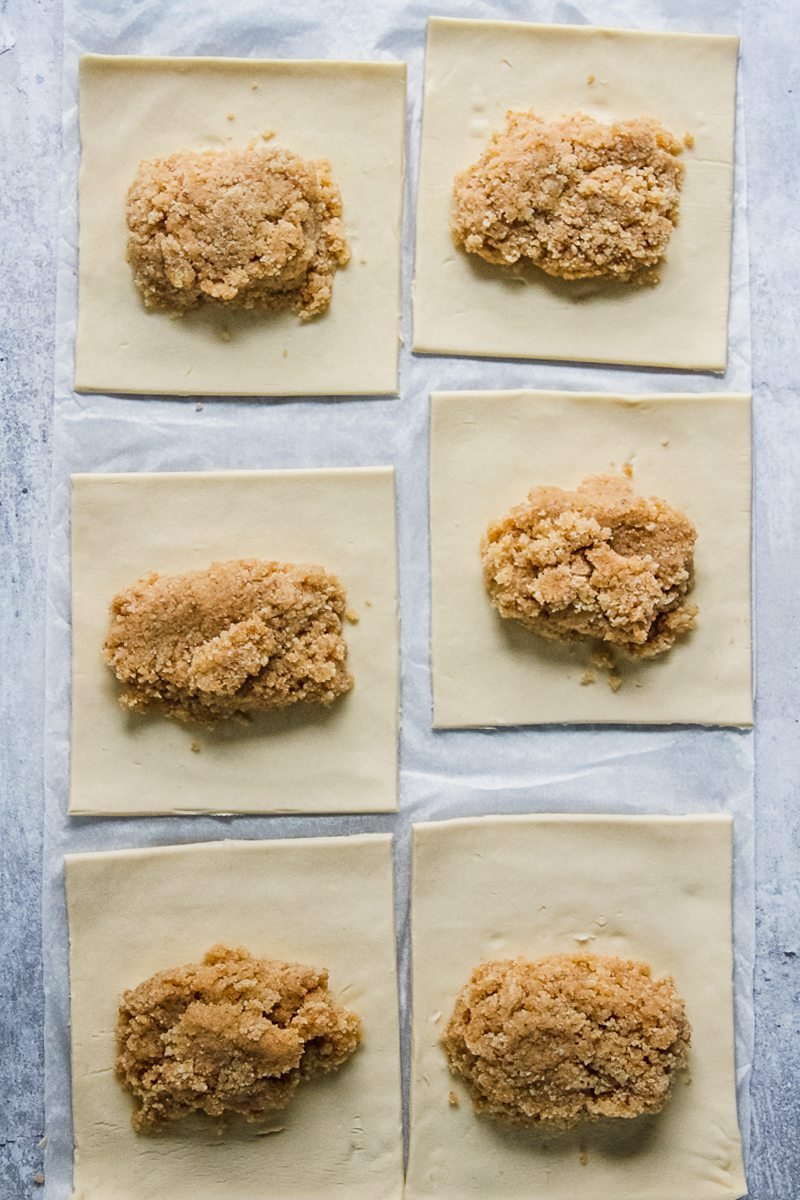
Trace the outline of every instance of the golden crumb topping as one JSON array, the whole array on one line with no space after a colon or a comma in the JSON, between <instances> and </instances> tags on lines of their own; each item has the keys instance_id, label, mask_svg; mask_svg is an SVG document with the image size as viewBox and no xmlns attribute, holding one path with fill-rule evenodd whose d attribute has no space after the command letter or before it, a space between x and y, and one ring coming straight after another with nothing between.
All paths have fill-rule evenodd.
<instances>
[{"instance_id":1,"label":"golden crumb topping","mask_svg":"<svg viewBox=\"0 0 800 1200\"><path fill-rule=\"evenodd\" d=\"M201 962L162 971L122 994L117 1027L116 1072L135 1100L132 1123L138 1133L151 1133L196 1111L218 1119L237 1115L255 1123L288 1104L300 1083L317 1072L337 1069L353 1054L362 1039L359 1017L335 1003L328 990L328 972L320 968L254 957L245 949L217 945L208 951Z\"/></svg>"},{"instance_id":2,"label":"golden crumb topping","mask_svg":"<svg viewBox=\"0 0 800 1200\"><path fill-rule=\"evenodd\" d=\"M334 272L349 261L350 254L343 229L341 198L326 161L306 161L284 148L265 148L254 144L242 149L184 151L141 163L127 198L128 259L146 306L179 315L203 302L246 309L294 309L304 320L321 314L330 305Z\"/></svg>"},{"instance_id":3,"label":"golden crumb topping","mask_svg":"<svg viewBox=\"0 0 800 1200\"><path fill-rule=\"evenodd\" d=\"M693 555L697 532L687 517L658 498L635 496L630 479L624 476L602 475L586 478L574 492L554 487L534 487L526 500L489 528L481 543L484 579L492 601L502 617L516 620L547 639L572 641L578 638L596 638L639 658L654 657L670 649L678 637L693 629L697 608L684 602L694 578Z\"/></svg>"},{"instance_id":4,"label":"golden crumb topping","mask_svg":"<svg viewBox=\"0 0 800 1200\"><path fill-rule=\"evenodd\" d=\"M646 963L594 955L561 955L530 961L523 958L482 963L459 995L442 1041L452 1071L464 1079L476 1110L519 1126L563 1129L603 1117L629 1118L660 1111L667 1102L674 1073L685 1065L691 1032L682 1000L676 995L672 979L654 980Z\"/></svg>"},{"instance_id":5,"label":"golden crumb topping","mask_svg":"<svg viewBox=\"0 0 800 1200\"><path fill-rule=\"evenodd\" d=\"M105 659L123 685L120 702L136 712L154 712L179 720L211 724L219 719L306 702L329 704L353 687L341 625L348 605L341 581L320 567L254 560L215 562L209 568L176 575L151 574L117 594L110 605L111 619L103 650Z\"/></svg>"},{"instance_id":6,"label":"golden crumb topping","mask_svg":"<svg viewBox=\"0 0 800 1200\"><path fill-rule=\"evenodd\" d=\"M678 158L683 144L653 119L642 118L605 125L579 112L548 123L529 111L507 113L505 129L494 133L477 162L454 178L453 234L457 245L493 264L510 265L526 259L550 275L572 280L596 277L625 281L656 282L653 270L663 258L679 213L679 194L685 169Z\"/></svg>"}]
</instances>

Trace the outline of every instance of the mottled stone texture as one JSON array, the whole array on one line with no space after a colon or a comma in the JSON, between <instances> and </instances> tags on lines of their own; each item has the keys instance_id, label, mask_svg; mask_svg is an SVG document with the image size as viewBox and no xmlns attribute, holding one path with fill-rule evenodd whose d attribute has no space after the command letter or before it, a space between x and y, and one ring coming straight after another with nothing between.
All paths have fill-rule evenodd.
<instances>
[{"instance_id":1,"label":"mottled stone texture","mask_svg":"<svg viewBox=\"0 0 800 1200\"><path fill-rule=\"evenodd\" d=\"M0 240L3 246L0 279L0 415L2 434L0 449L0 729L0 1115L0 1199L17 1200L43 1194L36 1177L42 1169L42 1014L43 1006L40 937L40 867L42 832L42 734L44 687L44 598L49 490L55 264L60 136L60 5L53 0L0 0L0 138L3 180L0 189Z\"/></svg>"},{"instance_id":2,"label":"mottled stone texture","mask_svg":"<svg viewBox=\"0 0 800 1200\"><path fill-rule=\"evenodd\" d=\"M57 203L60 141L60 5L54 0L0 0L0 170L0 237L3 253L0 281L0 411L4 435L0 446L1 600L0 609L0 925L0 1200L24 1200L42 1193L34 1178L41 1169L42 1099L42 995L39 904L42 819L42 747L44 616ZM800 584L800 488L800 399L796 365L797 322L800 311L800 243L794 198L800 190L800 136L796 119L800 88L794 8L780 0L745 2L743 58L748 160L757 446L771 448L756 457L758 564L757 856L758 952L756 979L757 1025L752 1142L749 1166L750 1200L791 1200L800 1194L800 876L800 787L797 764L800 739L800 659L796 613ZM687 23L702 26L701 15L686 5ZM507 15L522 16L514 4Z\"/></svg>"},{"instance_id":3,"label":"mottled stone texture","mask_svg":"<svg viewBox=\"0 0 800 1200\"><path fill-rule=\"evenodd\" d=\"M796 119L800 92L800 61L797 54L796 9L780 0L745 5L743 36L743 76L748 166L755 446L757 679L756 742L756 808L757 952L755 986L756 1021L752 1137L748 1176L751 1200L792 1200L800 1194L800 919L800 791L798 763L800 740L800 628L797 617L797 597L800 592L800 489L800 382L796 367L797 323L800 310L800 228L791 210L800 185L800 127Z\"/></svg>"}]
</instances>

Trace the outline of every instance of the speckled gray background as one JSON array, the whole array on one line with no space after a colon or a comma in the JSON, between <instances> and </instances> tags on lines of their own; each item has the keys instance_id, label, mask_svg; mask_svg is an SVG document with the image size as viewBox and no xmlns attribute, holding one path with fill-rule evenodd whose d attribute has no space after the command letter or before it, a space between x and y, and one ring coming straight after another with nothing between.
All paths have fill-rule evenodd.
<instances>
[{"instance_id":1,"label":"speckled gray background","mask_svg":"<svg viewBox=\"0 0 800 1200\"><path fill-rule=\"evenodd\" d=\"M50 0L0 0L0 125L4 181L0 193L3 269L0 273L0 370L3 429L1 491L3 604L0 613L0 709L4 734L0 779L0 1200L36 1196L42 1132L42 990L40 952L40 865L42 821L42 732L44 685L44 586L49 486L54 294L61 112L60 5ZM744 5L743 70L748 158L756 443L758 571L757 846L758 958L756 976L757 1034L749 1176L751 1200L791 1200L800 1194L800 1045L798 983L800 888L797 869L800 821L796 808L800 671L793 614L800 583L797 545L800 526L800 499L792 478L800 459L800 408L794 379L800 290L800 247L795 198L800 188L800 131L795 114L800 85L796 46L797 5L765 0ZM132 19L138 4L131 0L119 9Z\"/></svg>"}]
</instances>

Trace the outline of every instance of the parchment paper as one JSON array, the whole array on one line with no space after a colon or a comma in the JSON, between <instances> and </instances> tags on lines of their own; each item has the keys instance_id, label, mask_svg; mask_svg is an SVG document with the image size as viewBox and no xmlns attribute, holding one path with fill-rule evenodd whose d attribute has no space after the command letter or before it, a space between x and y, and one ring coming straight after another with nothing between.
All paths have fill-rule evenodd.
<instances>
[{"instance_id":1,"label":"parchment paper","mask_svg":"<svg viewBox=\"0 0 800 1200\"><path fill-rule=\"evenodd\" d=\"M427 415L430 390L522 387L635 391L745 391L751 388L745 170L742 122L738 119L729 367L726 376L528 363L401 356L401 398L394 400L257 401L175 400L74 395L71 388L76 307L77 171L77 61L83 52L403 60L409 64L409 128L405 221L403 336L409 344L415 189L426 17L441 15L709 32L738 32L739 5L723 0L668 4L660 0L584 0L579 5L549 0L426 4L389 0L308 0L301 6L244 0L226 6L213 0L139 0L66 0L63 181L58 287L54 473L48 608L47 760L44 905L46 1004L46 1200L67 1200L71 1185L68 961L62 861L65 852L232 838L269 838L383 830L395 832L397 923L405 1071L408 1063L409 863L411 822L482 813L534 812L676 813L728 811L735 815L735 931L737 1054L740 1124L747 1145L753 1032L752 973L754 950L752 733L724 729L566 728L432 732L429 657L429 576L427 562ZM401 811L397 817L183 818L96 820L66 819L70 687L69 474L79 471L139 471L374 465L390 463L397 467L402 644Z\"/></svg>"}]
</instances>

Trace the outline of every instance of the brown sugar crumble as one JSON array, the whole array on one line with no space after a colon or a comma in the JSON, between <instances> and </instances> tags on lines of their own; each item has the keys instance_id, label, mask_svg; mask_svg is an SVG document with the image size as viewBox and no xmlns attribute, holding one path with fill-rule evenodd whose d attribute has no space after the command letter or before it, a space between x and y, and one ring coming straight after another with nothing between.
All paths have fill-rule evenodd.
<instances>
[{"instance_id":1,"label":"brown sugar crumble","mask_svg":"<svg viewBox=\"0 0 800 1200\"><path fill-rule=\"evenodd\" d=\"M591 662L594 667L601 671L608 671L613 670L615 665L613 655L609 649L604 646L600 646L591 653Z\"/></svg>"},{"instance_id":2,"label":"brown sugar crumble","mask_svg":"<svg viewBox=\"0 0 800 1200\"><path fill-rule=\"evenodd\" d=\"M292 309L304 320L322 314L331 303L333 276L351 257L343 228L341 197L326 160L308 161L283 148L266 148L253 144L245 148L182 152L142 162L127 197L128 259L145 306L179 316L202 303L233 308L272 310Z\"/></svg>"},{"instance_id":3,"label":"brown sugar crumble","mask_svg":"<svg viewBox=\"0 0 800 1200\"><path fill-rule=\"evenodd\" d=\"M679 214L679 195L685 168L678 158L683 144L651 117L605 125L579 112L549 123L529 111L506 113L506 128L493 134L479 161L455 176L452 230L456 245L494 264L509 266L525 259L548 274L568 280L600 278L647 283L658 282L654 269L663 259Z\"/></svg>"},{"instance_id":4,"label":"brown sugar crumble","mask_svg":"<svg viewBox=\"0 0 800 1200\"><path fill-rule=\"evenodd\" d=\"M353 687L341 625L348 605L341 581L320 567L254 560L215 562L209 568L176 575L151 574L117 594L110 605L111 619L103 650L105 660L124 687L119 702L134 712L160 714L180 721L207 724L260 710L284 708L302 701L328 705Z\"/></svg>"},{"instance_id":5,"label":"brown sugar crumble","mask_svg":"<svg viewBox=\"0 0 800 1200\"><path fill-rule=\"evenodd\" d=\"M645 498L634 494L631 481L625 476L601 475L587 478L573 492L554 487L537 487L501 521L491 524L481 543L484 580L493 604L502 617L518 621L538 635L553 640L571 641L593 637L636 658L651 658L666 652L694 626L697 608L684 602L694 579L693 555L697 532L686 516L655 497Z\"/></svg>"},{"instance_id":6,"label":"brown sugar crumble","mask_svg":"<svg viewBox=\"0 0 800 1200\"><path fill-rule=\"evenodd\" d=\"M117 1074L134 1099L133 1126L138 1133L152 1133L195 1112L219 1119L237 1116L254 1123L287 1106L301 1082L318 1072L335 1070L351 1056L362 1040L359 1017L335 1003L328 990L328 972L300 964L254 958L246 949L216 945L205 954L203 961L160 972L122 995L117 1026Z\"/></svg>"},{"instance_id":7,"label":"brown sugar crumble","mask_svg":"<svg viewBox=\"0 0 800 1200\"><path fill-rule=\"evenodd\" d=\"M691 1032L683 1001L676 995L672 979L654 980L648 964L611 957L582 954L554 956L531 961L521 958L480 964L459 996L442 1041L452 1072L464 1080L476 1111L518 1126L565 1129L600 1118L631 1118L660 1111L667 1102L674 1073L685 1065Z\"/></svg>"}]
</instances>

